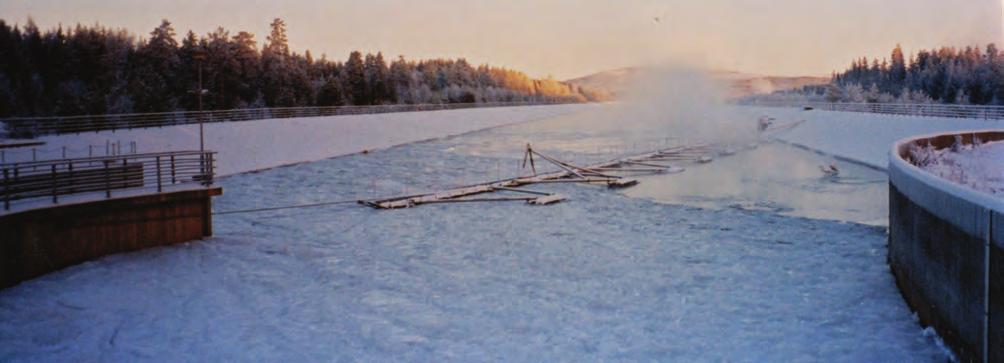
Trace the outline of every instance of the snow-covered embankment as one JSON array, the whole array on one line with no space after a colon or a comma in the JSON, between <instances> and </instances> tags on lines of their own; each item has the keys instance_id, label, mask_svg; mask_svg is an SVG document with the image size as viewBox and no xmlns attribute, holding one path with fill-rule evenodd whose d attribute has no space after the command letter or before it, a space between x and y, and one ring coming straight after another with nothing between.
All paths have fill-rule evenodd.
<instances>
[{"instance_id":1,"label":"snow-covered embankment","mask_svg":"<svg viewBox=\"0 0 1004 363\"><path fill-rule=\"evenodd\" d=\"M895 142L908 137L946 131L1004 128L1004 120L995 120L927 117L813 110L806 111L796 108L771 108L749 107L749 112L775 117L781 124L802 120L806 121L800 126L779 133L774 136L782 141L854 161L883 170L887 168L889 150Z\"/></svg>"},{"instance_id":2,"label":"snow-covered embankment","mask_svg":"<svg viewBox=\"0 0 1004 363\"><path fill-rule=\"evenodd\" d=\"M218 152L217 175L226 175L321 159L469 132L489 128L548 118L589 109L596 104L548 105L450 110L263 120L204 124L205 148ZM106 143L120 143L123 154L131 151L128 146L135 141L137 153L179 150L197 150L199 146L199 125L183 125L169 127L111 131L40 137L46 144L36 148L36 158L41 159L60 158L65 146L68 158L104 154ZM5 162L32 160L32 152L29 148L6 152Z\"/></svg>"}]
</instances>

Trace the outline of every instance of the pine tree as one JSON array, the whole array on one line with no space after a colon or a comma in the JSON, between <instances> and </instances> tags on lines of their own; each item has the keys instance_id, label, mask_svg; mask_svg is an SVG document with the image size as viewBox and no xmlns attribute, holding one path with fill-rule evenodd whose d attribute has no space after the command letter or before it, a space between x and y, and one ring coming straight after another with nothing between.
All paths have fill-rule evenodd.
<instances>
[{"instance_id":1,"label":"pine tree","mask_svg":"<svg viewBox=\"0 0 1004 363\"><path fill-rule=\"evenodd\" d=\"M173 28L166 18L161 24L150 33L151 37L147 42L139 47L136 62L131 62L134 66L130 83L130 88L136 102L137 111L144 112L156 112L173 111L178 104L177 98L172 91L178 88L173 85L180 61L177 54L178 46Z\"/></svg>"},{"instance_id":2,"label":"pine tree","mask_svg":"<svg viewBox=\"0 0 1004 363\"><path fill-rule=\"evenodd\" d=\"M347 88L347 92L353 104L358 105L362 105L371 104L371 100L367 96L367 85L364 65L361 53L357 51L352 51L348 60L344 66L344 75Z\"/></svg>"},{"instance_id":3,"label":"pine tree","mask_svg":"<svg viewBox=\"0 0 1004 363\"><path fill-rule=\"evenodd\" d=\"M276 18L271 24L272 29L267 43L262 51L263 93L266 104L275 107L290 107L296 104L296 92L291 88L293 75L291 68L289 51L285 33L285 24L280 18Z\"/></svg>"},{"instance_id":4,"label":"pine tree","mask_svg":"<svg viewBox=\"0 0 1004 363\"><path fill-rule=\"evenodd\" d=\"M898 43L893 50L891 56L891 64L889 68L889 79L890 83L889 87L896 90L897 96L899 91L905 86L907 74L906 64L905 61L901 46Z\"/></svg>"},{"instance_id":5,"label":"pine tree","mask_svg":"<svg viewBox=\"0 0 1004 363\"><path fill-rule=\"evenodd\" d=\"M343 93L339 79L336 74L332 74L324 79L324 83L319 92L317 102L317 106L338 106L343 104Z\"/></svg>"},{"instance_id":6,"label":"pine tree","mask_svg":"<svg viewBox=\"0 0 1004 363\"><path fill-rule=\"evenodd\" d=\"M391 63L389 70L389 86L395 101L403 103L414 103L413 99L409 97L410 93L408 91L412 86L412 70L413 66L406 61L402 55L398 59Z\"/></svg>"},{"instance_id":7,"label":"pine tree","mask_svg":"<svg viewBox=\"0 0 1004 363\"><path fill-rule=\"evenodd\" d=\"M364 64L364 70L366 81L366 97L371 104L377 104L390 103L394 102L394 97L391 92L387 74L388 72L387 66L382 55L379 51L376 56L369 54L365 57Z\"/></svg>"},{"instance_id":8,"label":"pine tree","mask_svg":"<svg viewBox=\"0 0 1004 363\"><path fill-rule=\"evenodd\" d=\"M237 68L233 87L233 91L239 96L238 107L243 108L255 103L260 93L260 54L258 53L254 35L244 31L242 31L233 37L231 44L234 61Z\"/></svg>"},{"instance_id":9,"label":"pine tree","mask_svg":"<svg viewBox=\"0 0 1004 363\"><path fill-rule=\"evenodd\" d=\"M289 56L288 42L286 34L285 23L281 18L275 18L271 24L271 32L267 39L268 43L267 47L269 51L275 54L283 56Z\"/></svg>"}]
</instances>

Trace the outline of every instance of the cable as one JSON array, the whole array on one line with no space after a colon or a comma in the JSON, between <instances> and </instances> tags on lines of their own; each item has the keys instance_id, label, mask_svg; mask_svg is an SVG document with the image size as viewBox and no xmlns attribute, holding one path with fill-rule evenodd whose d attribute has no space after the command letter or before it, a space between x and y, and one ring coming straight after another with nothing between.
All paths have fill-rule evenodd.
<instances>
[{"instance_id":1,"label":"cable","mask_svg":"<svg viewBox=\"0 0 1004 363\"><path fill-rule=\"evenodd\" d=\"M316 203L297 205L270 207L250 209L213 212L212 215L221 215L232 214L247 213L267 211L302 208L318 207L322 206L353 203L358 202L355 200L345 200L343 201L333 201Z\"/></svg>"}]
</instances>

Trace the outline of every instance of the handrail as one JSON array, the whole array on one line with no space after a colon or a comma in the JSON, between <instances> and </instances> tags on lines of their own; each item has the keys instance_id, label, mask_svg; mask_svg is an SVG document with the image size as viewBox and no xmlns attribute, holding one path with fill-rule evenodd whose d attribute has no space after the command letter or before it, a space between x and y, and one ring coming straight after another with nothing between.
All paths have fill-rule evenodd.
<instances>
[{"instance_id":1,"label":"handrail","mask_svg":"<svg viewBox=\"0 0 1004 363\"><path fill-rule=\"evenodd\" d=\"M829 111L856 112L933 117L958 118L968 118L994 120L1004 119L1004 106L990 105L927 104L907 103L837 103L813 101L808 102L788 101L753 101L743 103L743 105L773 107L804 107Z\"/></svg>"},{"instance_id":2,"label":"handrail","mask_svg":"<svg viewBox=\"0 0 1004 363\"><path fill-rule=\"evenodd\" d=\"M167 154L178 156L186 156L203 154L204 153L195 149L190 151L157 152L130 154L123 154L102 156L84 157L68 159L58 159L34 161L14 162L0 164L0 168L4 168L10 166L29 166L48 165L54 163L64 163L70 161L75 163L88 162L93 162L107 160L142 159Z\"/></svg>"},{"instance_id":3,"label":"handrail","mask_svg":"<svg viewBox=\"0 0 1004 363\"><path fill-rule=\"evenodd\" d=\"M486 103L405 104L361 106L329 106L254 108L200 111L186 111L147 113L36 117L0 117L0 121L6 125L8 136L17 137L29 137L98 131L192 124L201 122L206 123L255 120L277 118L310 117L437 110L553 104L549 102L492 102Z\"/></svg>"},{"instance_id":4,"label":"handrail","mask_svg":"<svg viewBox=\"0 0 1004 363\"><path fill-rule=\"evenodd\" d=\"M158 193L180 185L201 185L207 187L213 185L215 174L215 151L174 151L164 152L64 159L0 164L0 198L3 202L5 211L9 211L13 202L41 198L51 198L52 203L58 203L61 196L104 192L104 198L112 198L113 191L154 190Z\"/></svg>"}]
</instances>

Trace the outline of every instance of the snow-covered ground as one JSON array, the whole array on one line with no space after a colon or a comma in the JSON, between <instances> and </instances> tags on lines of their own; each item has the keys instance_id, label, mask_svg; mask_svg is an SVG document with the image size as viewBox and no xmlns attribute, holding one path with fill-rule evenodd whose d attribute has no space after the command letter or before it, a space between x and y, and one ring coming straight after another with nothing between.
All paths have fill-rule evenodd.
<instances>
[{"instance_id":1,"label":"snow-covered ground","mask_svg":"<svg viewBox=\"0 0 1004 363\"><path fill-rule=\"evenodd\" d=\"M1004 128L1004 121L996 120L922 117L814 110L804 111L799 108L775 108L743 107L743 112L752 117L758 114L771 116L777 118L777 124L803 120L807 121L799 126L775 135L779 139L787 142L856 161L884 170L887 168L889 150L896 141L908 137L946 131L984 129L997 129Z\"/></svg>"},{"instance_id":2,"label":"snow-covered ground","mask_svg":"<svg viewBox=\"0 0 1004 363\"><path fill-rule=\"evenodd\" d=\"M464 133L476 130L543 119L590 109L598 106L594 104L567 104L562 105L480 108L451 110L264 120L204 124L205 149L218 151L217 171L219 175L227 175L389 147L406 143ZM197 125L175 126L39 137L47 144L35 148L35 156L38 160L61 158L65 146L68 157L80 157L105 155L108 144L118 144L122 153L133 153L131 144L136 143L136 153L199 149L199 130ZM31 147L14 150L4 150L5 162L29 161L33 158Z\"/></svg>"},{"instance_id":3,"label":"snow-covered ground","mask_svg":"<svg viewBox=\"0 0 1004 363\"><path fill-rule=\"evenodd\" d=\"M914 146L910 150L919 167L924 170L947 180L990 194L999 194L1004 193L1004 142L997 141L980 144L961 144L956 148L948 148L937 150L930 146L924 147Z\"/></svg>"},{"instance_id":4,"label":"snow-covered ground","mask_svg":"<svg viewBox=\"0 0 1004 363\"><path fill-rule=\"evenodd\" d=\"M0 291L0 361L222 361L610 361L945 361L935 334L921 329L898 292L887 267L884 229L857 224L786 216L767 211L731 208L707 209L648 201L593 186L551 184L532 188L568 194L569 202L540 208L521 203L437 205L383 212L352 204L216 216L215 237L178 246L117 255L71 267ZM564 127L540 127L542 123L586 126L577 114L546 121L493 129L455 137L232 176L221 181L227 193L215 201L216 211L343 200L428 190L513 174L525 141L561 158L583 163L647 143L671 142L655 131L615 137ZM612 124L609 133L632 128L622 124Z\"/></svg>"}]
</instances>

